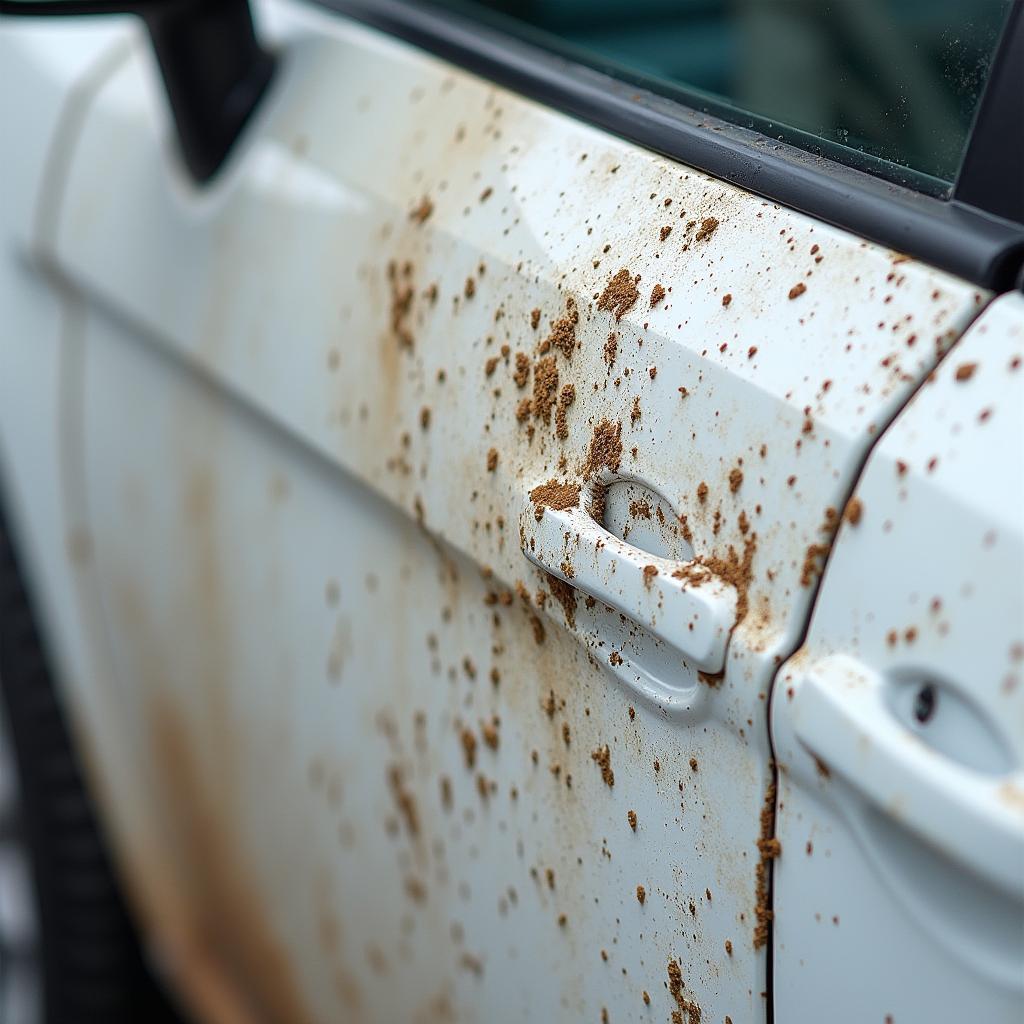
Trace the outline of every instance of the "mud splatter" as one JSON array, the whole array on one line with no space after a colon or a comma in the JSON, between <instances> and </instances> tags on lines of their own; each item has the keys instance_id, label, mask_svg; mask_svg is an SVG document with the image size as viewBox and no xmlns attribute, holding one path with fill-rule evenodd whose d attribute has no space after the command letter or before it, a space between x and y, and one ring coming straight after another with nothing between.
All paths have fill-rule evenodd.
<instances>
[{"instance_id":1,"label":"mud splatter","mask_svg":"<svg viewBox=\"0 0 1024 1024\"><path fill-rule=\"evenodd\" d=\"M561 483L553 478L544 484L538 486L530 491L530 498L535 506L535 514L539 520L542 516L545 508L560 511L572 508L579 507L581 488L579 484Z\"/></svg>"},{"instance_id":2,"label":"mud splatter","mask_svg":"<svg viewBox=\"0 0 1024 1024\"><path fill-rule=\"evenodd\" d=\"M605 744L592 750L591 758L598 766L601 772L602 779L608 787L614 787L614 774L611 764L611 757L609 745Z\"/></svg>"},{"instance_id":3,"label":"mud splatter","mask_svg":"<svg viewBox=\"0 0 1024 1024\"><path fill-rule=\"evenodd\" d=\"M719 222L717 218L713 217L708 217L703 219L695 237L695 242L702 242L710 238L718 228Z\"/></svg>"},{"instance_id":4,"label":"mud splatter","mask_svg":"<svg viewBox=\"0 0 1024 1024\"><path fill-rule=\"evenodd\" d=\"M595 428L588 450L583 469L584 478L588 479L604 467L615 473L620 464L622 454L621 431L621 423L613 423L607 419L601 421Z\"/></svg>"},{"instance_id":5,"label":"mud splatter","mask_svg":"<svg viewBox=\"0 0 1024 1024\"><path fill-rule=\"evenodd\" d=\"M637 284L639 277L634 278L628 269L622 268L611 279L599 297L597 305L599 310L605 310L613 312L616 320L620 320L638 301L639 295Z\"/></svg>"},{"instance_id":6,"label":"mud splatter","mask_svg":"<svg viewBox=\"0 0 1024 1024\"><path fill-rule=\"evenodd\" d=\"M561 352L567 359L571 358L576 346L576 329L579 319L579 313L575 302L571 297L567 299L565 315L554 323L548 337L542 341L539 347L539 352L543 355L553 348Z\"/></svg>"}]
</instances>

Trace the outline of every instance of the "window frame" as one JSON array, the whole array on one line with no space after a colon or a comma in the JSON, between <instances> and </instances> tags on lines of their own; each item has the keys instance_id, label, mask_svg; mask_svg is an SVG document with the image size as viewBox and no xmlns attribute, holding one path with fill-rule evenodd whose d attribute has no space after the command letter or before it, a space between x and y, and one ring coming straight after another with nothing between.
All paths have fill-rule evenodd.
<instances>
[{"instance_id":1,"label":"window frame","mask_svg":"<svg viewBox=\"0 0 1024 1024\"><path fill-rule=\"evenodd\" d=\"M721 119L679 101L547 49L507 31L424 0L308 0L313 3L409 43L524 96L735 185L957 275L981 287L1001 293L1024 281L1024 0L1014 0L990 66L989 77L970 132L960 172L949 199L933 196Z\"/></svg>"}]
</instances>

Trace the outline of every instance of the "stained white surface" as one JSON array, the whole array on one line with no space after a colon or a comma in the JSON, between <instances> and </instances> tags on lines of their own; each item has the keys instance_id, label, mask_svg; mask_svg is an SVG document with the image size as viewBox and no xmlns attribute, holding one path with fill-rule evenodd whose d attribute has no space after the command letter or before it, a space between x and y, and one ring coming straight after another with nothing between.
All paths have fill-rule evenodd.
<instances>
[{"instance_id":1,"label":"stained white surface","mask_svg":"<svg viewBox=\"0 0 1024 1024\"><path fill-rule=\"evenodd\" d=\"M987 298L960 282L578 124L344 20L268 5L284 64L273 93L213 189L198 194L180 171L150 60L140 50L97 92L75 144L55 240L38 239L52 265L81 293L64 344L62 515L34 544L65 553L38 562L41 589L75 595L92 649L78 649L65 680L89 733L110 819L135 892L182 983L203 957L238 964L242 985L278 1019L571 1019L645 1019L680 1007L666 989L668 963L681 960L684 991L708 1019L763 1020L767 958L753 943L760 815L771 780L766 704L773 673L803 635L823 553L868 447ZM531 488L550 478L581 479L598 425L618 426L619 472L663 498L697 557L716 560L742 579L747 613L728 639L722 678L708 678L637 623L577 601L579 630L523 552L518 520ZM560 436L556 409L516 416L545 356L575 393ZM617 318L599 298L619 271L639 280L637 300ZM551 328L576 309L575 344L541 351ZM693 613L683 587L665 591L658 621ZM615 782L609 787L592 755L607 745ZM515 382L517 353L528 359L525 386ZM53 507L40 491L29 507Z\"/></svg>"}]
</instances>

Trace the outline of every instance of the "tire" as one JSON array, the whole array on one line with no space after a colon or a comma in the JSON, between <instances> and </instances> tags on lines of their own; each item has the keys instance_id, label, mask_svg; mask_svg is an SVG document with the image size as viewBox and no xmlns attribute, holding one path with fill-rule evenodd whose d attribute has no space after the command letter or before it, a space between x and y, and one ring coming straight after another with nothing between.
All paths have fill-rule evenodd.
<instances>
[{"instance_id":1,"label":"tire","mask_svg":"<svg viewBox=\"0 0 1024 1024\"><path fill-rule=\"evenodd\" d=\"M118 886L104 839L76 757L10 538L0 510L0 745L0 889L0 1021L28 1024L183 1024L150 972Z\"/></svg>"}]
</instances>

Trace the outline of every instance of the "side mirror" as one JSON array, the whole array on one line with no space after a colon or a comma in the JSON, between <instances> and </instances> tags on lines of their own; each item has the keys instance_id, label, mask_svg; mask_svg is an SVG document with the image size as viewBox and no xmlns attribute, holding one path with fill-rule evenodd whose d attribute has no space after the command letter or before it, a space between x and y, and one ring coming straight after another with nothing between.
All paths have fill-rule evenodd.
<instances>
[{"instance_id":1,"label":"side mirror","mask_svg":"<svg viewBox=\"0 0 1024 1024\"><path fill-rule=\"evenodd\" d=\"M11 15L85 15L109 13L133 13L142 19L148 31L165 86L184 162L197 182L208 181L222 165L238 135L259 102L274 72L274 57L257 41L248 0L0 0L0 13Z\"/></svg>"}]
</instances>

